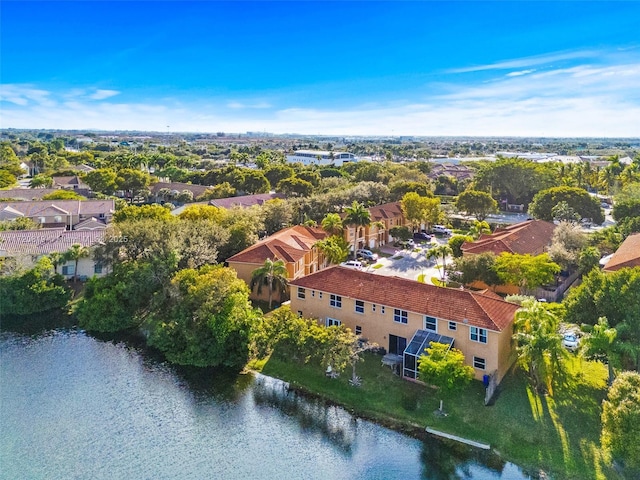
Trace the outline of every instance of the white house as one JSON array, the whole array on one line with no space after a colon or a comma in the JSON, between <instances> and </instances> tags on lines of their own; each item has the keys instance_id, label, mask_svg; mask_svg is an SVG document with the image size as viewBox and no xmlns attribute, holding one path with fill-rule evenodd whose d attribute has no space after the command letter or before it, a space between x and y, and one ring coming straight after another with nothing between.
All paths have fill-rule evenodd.
<instances>
[{"instance_id":1,"label":"white house","mask_svg":"<svg viewBox=\"0 0 640 480\"><path fill-rule=\"evenodd\" d=\"M356 155L346 152L340 152L313 150L297 150L291 155L287 155L287 161L290 163L301 163L304 165L330 165L341 166L345 163L352 162L356 162L360 159Z\"/></svg>"}]
</instances>

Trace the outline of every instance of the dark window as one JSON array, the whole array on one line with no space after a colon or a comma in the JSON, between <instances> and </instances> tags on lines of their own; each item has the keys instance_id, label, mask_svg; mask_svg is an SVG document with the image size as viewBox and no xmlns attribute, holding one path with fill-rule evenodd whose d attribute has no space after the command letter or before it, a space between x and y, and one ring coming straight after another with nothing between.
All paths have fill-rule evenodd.
<instances>
[{"instance_id":1,"label":"dark window","mask_svg":"<svg viewBox=\"0 0 640 480\"><path fill-rule=\"evenodd\" d=\"M360 313L364 313L364 301L358 300L356 300L355 303L355 312Z\"/></svg>"}]
</instances>

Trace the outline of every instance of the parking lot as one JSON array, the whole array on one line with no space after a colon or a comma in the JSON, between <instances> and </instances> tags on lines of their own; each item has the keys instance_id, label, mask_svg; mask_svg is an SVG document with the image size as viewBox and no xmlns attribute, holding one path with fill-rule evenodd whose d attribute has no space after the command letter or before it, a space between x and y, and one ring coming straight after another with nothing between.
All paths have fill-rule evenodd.
<instances>
[{"instance_id":1,"label":"parking lot","mask_svg":"<svg viewBox=\"0 0 640 480\"><path fill-rule=\"evenodd\" d=\"M391 256L379 258L377 262L371 264L365 268L365 271L379 275L390 276L396 276L413 280L417 280L420 275L424 274L426 284L431 282L432 277L440 278L440 271L437 267L434 259L427 259L425 254L428 249L439 244L446 244L448 238L434 238L430 244L421 244L412 249L401 249L390 246L386 246L381 249L382 253ZM442 259L439 259L437 264L441 266ZM383 265L378 268L377 265ZM451 260L448 258L447 263Z\"/></svg>"}]
</instances>

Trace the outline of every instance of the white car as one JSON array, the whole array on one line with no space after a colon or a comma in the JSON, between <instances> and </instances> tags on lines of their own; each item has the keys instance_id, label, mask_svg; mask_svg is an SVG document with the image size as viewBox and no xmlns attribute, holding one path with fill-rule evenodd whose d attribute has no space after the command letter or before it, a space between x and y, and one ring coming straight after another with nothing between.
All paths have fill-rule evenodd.
<instances>
[{"instance_id":1,"label":"white car","mask_svg":"<svg viewBox=\"0 0 640 480\"><path fill-rule=\"evenodd\" d=\"M570 351L574 351L578 349L579 345L579 339L575 334L571 333L565 333L563 337L562 344L566 349Z\"/></svg>"},{"instance_id":2,"label":"white car","mask_svg":"<svg viewBox=\"0 0 640 480\"><path fill-rule=\"evenodd\" d=\"M349 267L347 268L361 269L363 268L363 264L361 262L354 260L349 260L340 264L342 265L340 266Z\"/></svg>"},{"instance_id":3,"label":"white car","mask_svg":"<svg viewBox=\"0 0 640 480\"><path fill-rule=\"evenodd\" d=\"M442 225L434 225L432 228L432 232L436 234L448 235L452 235L452 230L449 229Z\"/></svg>"}]
</instances>

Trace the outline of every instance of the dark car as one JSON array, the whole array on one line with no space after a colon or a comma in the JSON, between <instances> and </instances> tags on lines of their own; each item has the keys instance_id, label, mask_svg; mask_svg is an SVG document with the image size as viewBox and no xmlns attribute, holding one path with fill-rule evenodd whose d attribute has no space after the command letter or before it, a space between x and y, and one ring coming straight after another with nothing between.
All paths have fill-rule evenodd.
<instances>
[{"instance_id":1,"label":"dark car","mask_svg":"<svg viewBox=\"0 0 640 480\"><path fill-rule=\"evenodd\" d=\"M417 232L413 234L413 239L418 242L426 242L431 241L431 237L429 234L422 232Z\"/></svg>"}]
</instances>

